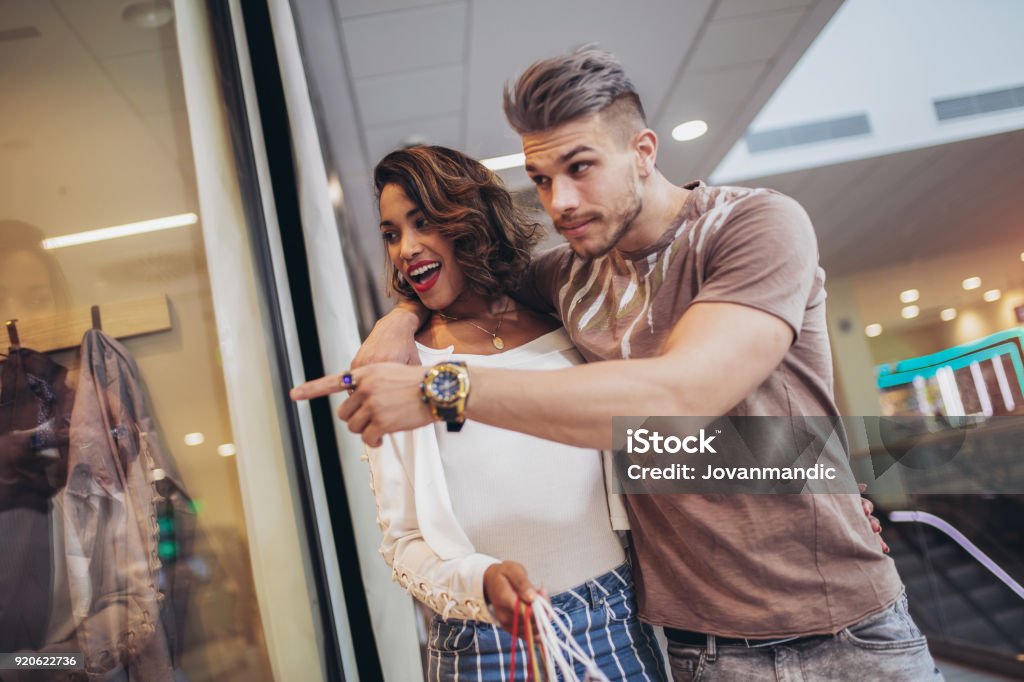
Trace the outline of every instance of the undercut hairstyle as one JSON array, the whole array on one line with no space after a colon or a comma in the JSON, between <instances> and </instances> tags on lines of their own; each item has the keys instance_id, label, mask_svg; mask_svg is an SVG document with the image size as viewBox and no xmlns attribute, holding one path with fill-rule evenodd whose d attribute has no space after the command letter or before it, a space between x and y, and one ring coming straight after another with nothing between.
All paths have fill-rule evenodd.
<instances>
[{"instance_id":1,"label":"undercut hairstyle","mask_svg":"<svg viewBox=\"0 0 1024 682\"><path fill-rule=\"evenodd\" d=\"M521 135L546 131L565 123L599 113L603 121L619 134L620 141L626 143L634 134L647 126L645 113L637 91L615 55L592 46L583 46L569 53L534 62L513 83L507 83L504 90L504 110L509 124Z\"/></svg>"},{"instance_id":2,"label":"undercut hairstyle","mask_svg":"<svg viewBox=\"0 0 1024 682\"><path fill-rule=\"evenodd\" d=\"M528 218L516 205L501 181L491 170L460 152L440 146L416 146L391 152L378 163L374 172L374 181L378 202L385 185L394 184L401 188L410 201L421 211L429 229L435 230L453 243L454 255L470 289L490 300L516 289L530 261L532 249L542 236L542 225ZM419 297L391 261L387 258L386 275L389 290L414 301Z\"/></svg>"}]
</instances>

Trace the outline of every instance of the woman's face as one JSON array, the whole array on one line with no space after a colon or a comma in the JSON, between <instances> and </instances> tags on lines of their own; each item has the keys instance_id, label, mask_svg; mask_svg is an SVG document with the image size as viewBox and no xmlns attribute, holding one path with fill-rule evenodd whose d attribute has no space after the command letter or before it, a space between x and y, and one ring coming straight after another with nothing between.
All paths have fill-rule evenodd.
<instances>
[{"instance_id":1,"label":"woman's face","mask_svg":"<svg viewBox=\"0 0 1024 682\"><path fill-rule=\"evenodd\" d=\"M57 304L56 295L45 263L36 254L26 250L16 250L0 258L0 319L30 319L57 314Z\"/></svg>"},{"instance_id":2,"label":"woman's face","mask_svg":"<svg viewBox=\"0 0 1024 682\"><path fill-rule=\"evenodd\" d=\"M415 291L424 305L433 310L442 310L452 304L465 290L465 278L455 258L453 243L428 224L419 208L409 199L401 187L395 184L388 184L381 191L379 206L381 219L380 228L390 260Z\"/></svg>"}]
</instances>

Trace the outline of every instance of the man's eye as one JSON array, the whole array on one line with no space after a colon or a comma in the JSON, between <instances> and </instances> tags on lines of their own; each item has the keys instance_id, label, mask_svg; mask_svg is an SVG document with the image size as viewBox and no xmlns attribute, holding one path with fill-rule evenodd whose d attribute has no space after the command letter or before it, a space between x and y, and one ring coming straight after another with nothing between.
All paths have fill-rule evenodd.
<instances>
[{"instance_id":1,"label":"man's eye","mask_svg":"<svg viewBox=\"0 0 1024 682\"><path fill-rule=\"evenodd\" d=\"M587 170L592 164L589 162L577 162L570 165L570 172L573 174L578 174Z\"/></svg>"},{"instance_id":2,"label":"man's eye","mask_svg":"<svg viewBox=\"0 0 1024 682\"><path fill-rule=\"evenodd\" d=\"M532 176L531 179L538 187L544 186L548 182L548 178L544 176L538 176Z\"/></svg>"}]
</instances>

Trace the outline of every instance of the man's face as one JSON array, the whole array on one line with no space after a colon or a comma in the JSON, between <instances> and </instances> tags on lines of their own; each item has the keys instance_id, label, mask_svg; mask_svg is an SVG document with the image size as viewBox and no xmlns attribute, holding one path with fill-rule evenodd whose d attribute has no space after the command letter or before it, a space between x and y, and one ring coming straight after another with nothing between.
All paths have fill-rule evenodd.
<instances>
[{"instance_id":1,"label":"man's face","mask_svg":"<svg viewBox=\"0 0 1024 682\"><path fill-rule=\"evenodd\" d=\"M632 143L626 144L597 114L566 123L547 131L526 134L522 137L526 171L536 185L541 202L554 223L555 228L565 237L576 254L584 258L594 258L607 254L628 231L642 206L641 185L638 172L638 158Z\"/></svg>"}]
</instances>

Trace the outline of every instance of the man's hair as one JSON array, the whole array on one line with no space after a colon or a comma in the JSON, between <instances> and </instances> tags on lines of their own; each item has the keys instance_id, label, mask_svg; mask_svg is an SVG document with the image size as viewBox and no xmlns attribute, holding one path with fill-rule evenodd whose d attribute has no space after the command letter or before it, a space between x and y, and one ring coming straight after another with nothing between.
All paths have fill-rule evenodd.
<instances>
[{"instance_id":1,"label":"man's hair","mask_svg":"<svg viewBox=\"0 0 1024 682\"><path fill-rule=\"evenodd\" d=\"M542 236L542 225L526 218L496 175L482 164L455 150L438 146L416 146L391 152L378 163L374 172L374 182L378 198L386 185L394 184L401 188L411 202L422 212L428 227L452 241L455 257L470 289L490 299L516 289L529 263L532 248ZM388 258L386 268L389 288L402 296L415 300L416 294Z\"/></svg>"},{"instance_id":2,"label":"man's hair","mask_svg":"<svg viewBox=\"0 0 1024 682\"><path fill-rule=\"evenodd\" d=\"M513 84L506 84L504 91L504 109L508 122L520 135L545 131L574 120L600 113L604 119L628 137L647 126L643 107L635 87L615 55L588 45L576 49L570 53L535 62L523 72Z\"/></svg>"}]
</instances>

